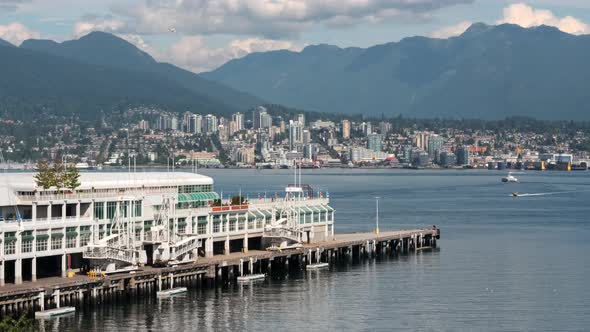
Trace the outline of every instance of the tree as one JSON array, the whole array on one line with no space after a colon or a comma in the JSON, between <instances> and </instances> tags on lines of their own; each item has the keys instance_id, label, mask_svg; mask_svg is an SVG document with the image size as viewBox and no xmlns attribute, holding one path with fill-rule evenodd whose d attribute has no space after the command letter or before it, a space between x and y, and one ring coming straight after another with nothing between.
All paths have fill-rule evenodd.
<instances>
[{"instance_id":1,"label":"tree","mask_svg":"<svg viewBox=\"0 0 590 332\"><path fill-rule=\"evenodd\" d=\"M0 332L22 332L35 331L35 327L32 321L23 315L17 320L9 316L5 316L3 320L0 323Z\"/></svg>"},{"instance_id":2,"label":"tree","mask_svg":"<svg viewBox=\"0 0 590 332\"><path fill-rule=\"evenodd\" d=\"M45 189L49 189L53 184L53 177L52 170L47 162L48 161L41 160L37 162L37 167L38 173L34 177L37 186Z\"/></svg>"},{"instance_id":3,"label":"tree","mask_svg":"<svg viewBox=\"0 0 590 332\"><path fill-rule=\"evenodd\" d=\"M64 187L72 191L73 191L81 185L79 181L80 175L78 169L73 166L68 166L64 175Z\"/></svg>"},{"instance_id":4,"label":"tree","mask_svg":"<svg viewBox=\"0 0 590 332\"><path fill-rule=\"evenodd\" d=\"M238 195L231 197L231 205L241 205L246 203L246 201L242 196Z\"/></svg>"},{"instance_id":5,"label":"tree","mask_svg":"<svg viewBox=\"0 0 590 332\"><path fill-rule=\"evenodd\" d=\"M65 186L65 169L64 165L60 160L56 160L53 164L50 174L51 174L52 186L55 186L59 193Z\"/></svg>"}]
</instances>

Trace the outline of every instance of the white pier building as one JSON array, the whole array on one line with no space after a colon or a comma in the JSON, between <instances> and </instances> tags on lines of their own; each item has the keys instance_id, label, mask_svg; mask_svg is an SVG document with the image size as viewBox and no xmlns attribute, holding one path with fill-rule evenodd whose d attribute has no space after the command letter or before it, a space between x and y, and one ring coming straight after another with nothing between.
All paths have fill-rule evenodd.
<instances>
[{"instance_id":1,"label":"white pier building","mask_svg":"<svg viewBox=\"0 0 590 332\"><path fill-rule=\"evenodd\" d=\"M116 269L133 266L182 263L204 257L251 249L282 249L334 237L334 209L329 206L329 199L320 193L305 192L301 187L290 188L279 197L268 199L256 199L231 205L229 199L219 203L219 195L215 192L213 179L203 175L179 172L120 173L116 172L82 172L80 179L81 185L74 191L52 189L44 190L36 186L32 173L0 173L0 285L53 276L66 276L68 271L77 271L98 266L102 269Z\"/></svg>"}]
</instances>

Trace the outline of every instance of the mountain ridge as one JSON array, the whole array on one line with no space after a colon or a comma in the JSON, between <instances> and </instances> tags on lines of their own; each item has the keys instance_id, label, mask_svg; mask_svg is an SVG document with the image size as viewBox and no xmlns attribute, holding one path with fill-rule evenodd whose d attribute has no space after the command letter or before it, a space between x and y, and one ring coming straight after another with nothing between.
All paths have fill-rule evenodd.
<instances>
[{"instance_id":1,"label":"mountain ridge","mask_svg":"<svg viewBox=\"0 0 590 332\"><path fill-rule=\"evenodd\" d=\"M529 116L542 119L590 119L590 96L581 89L590 75L590 69L585 59L590 58L590 35L575 36L565 33L554 27L544 26L525 28L512 24L490 25L475 23L461 35L445 39L417 36L365 48L341 48L323 45L309 46L299 52L271 52L250 54L240 59L235 59L208 73L202 73L204 77L259 96L271 102L299 108L324 112L379 114L419 117L453 117L499 119L508 116Z\"/></svg>"}]
</instances>

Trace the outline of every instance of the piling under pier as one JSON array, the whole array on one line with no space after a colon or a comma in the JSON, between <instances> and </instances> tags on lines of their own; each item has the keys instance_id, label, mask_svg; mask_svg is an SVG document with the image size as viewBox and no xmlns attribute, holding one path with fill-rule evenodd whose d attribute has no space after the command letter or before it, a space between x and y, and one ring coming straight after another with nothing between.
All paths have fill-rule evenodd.
<instances>
[{"instance_id":1,"label":"piling under pier","mask_svg":"<svg viewBox=\"0 0 590 332\"><path fill-rule=\"evenodd\" d=\"M0 287L0 316L29 313L68 306L80 306L84 304L98 304L124 297L154 296L159 291L176 287L195 288L236 281L238 276L257 274L268 274L274 269L305 269L305 265L321 263L333 263L363 258L370 259L380 255L404 254L436 247L436 243L440 236L440 229L418 229L375 233L336 234L332 240L305 244L301 248L278 251L251 250L204 258L200 258L195 262L169 267L157 268L146 266L133 273L118 274L95 278L84 275L77 275L72 278L63 278L57 277L45 278L17 285L13 284Z\"/></svg>"}]
</instances>

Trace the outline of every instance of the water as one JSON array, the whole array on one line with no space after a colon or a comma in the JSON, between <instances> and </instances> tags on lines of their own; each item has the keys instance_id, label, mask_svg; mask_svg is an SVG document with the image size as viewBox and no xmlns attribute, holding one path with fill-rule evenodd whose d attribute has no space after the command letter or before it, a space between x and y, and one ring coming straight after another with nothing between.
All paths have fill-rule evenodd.
<instances>
[{"instance_id":1,"label":"water","mask_svg":"<svg viewBox=\"0 0 590 332\"><path fill-rule=\"evenodd\" d=\"M234 286L227 289L193 290L184 296L162 301L152 298L90 309L45 325L48 330L127 331L217 331L221 330L290 331L315 330L331 331L392 330L447 331L580 331L590 329L590 290L586 277L590 275L590 227L588 223L590 212L590 172L528 172L517 176L522 183L500 183L500 177L506 174L488 171L315 170L304 172L304 181L329 193L336 211L336 232L371 231L374 227L375 195L380 197L380 226L382 230L437 226L442 229L441 250L379 261L375 261L271 281L251 286ZM216 179L216 189L227 195L242 190L254 200L259 194L279 192L292 177L290 172L269 170L201 170ZM512 197L511 192L536 194L547 193L553 194Z\"/></svg>"}]
</instances>

